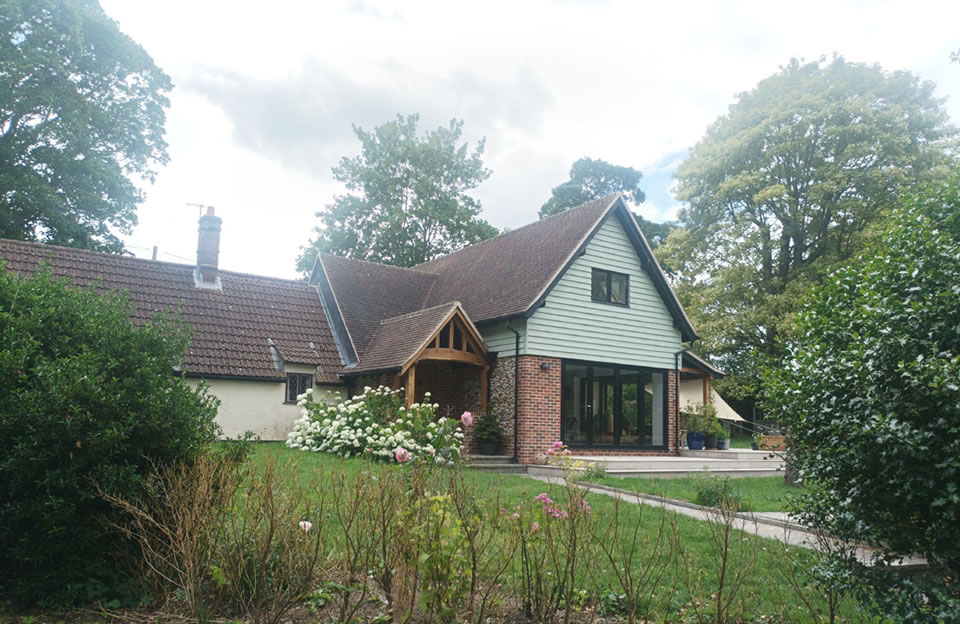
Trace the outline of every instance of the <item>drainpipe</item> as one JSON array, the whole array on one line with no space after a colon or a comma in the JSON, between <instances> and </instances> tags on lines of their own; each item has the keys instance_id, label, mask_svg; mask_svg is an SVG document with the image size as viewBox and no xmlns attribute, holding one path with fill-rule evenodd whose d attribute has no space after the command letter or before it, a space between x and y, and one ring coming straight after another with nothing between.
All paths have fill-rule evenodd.
<instances>
[{"instance_id":1,"label":"drainpipe","mask_svg":"<svg viewBox=\"0 0 960 624\"><path fill-rule=\"evenodd\" d=\"M506 328L515 334L514 384L514 455L514 463L519 464L518 433L519 377L519 361L520 333L511 326L511 321L509 318L506 323Z\"/></svg>"},{"instance_id":2,"label":"drainpipe","mask_svg":"<svg viewBox=\"0 0 960 624\"><path fill-rule=\"evenodd\" d=\"M680 350L675 353L675 437L676 442L675 453L679 457L681 445L679 421L680 412L679 408L680 372L682 361L682 354L690 350L693 347L687 347Z\"/></svg>"}]
</instances>

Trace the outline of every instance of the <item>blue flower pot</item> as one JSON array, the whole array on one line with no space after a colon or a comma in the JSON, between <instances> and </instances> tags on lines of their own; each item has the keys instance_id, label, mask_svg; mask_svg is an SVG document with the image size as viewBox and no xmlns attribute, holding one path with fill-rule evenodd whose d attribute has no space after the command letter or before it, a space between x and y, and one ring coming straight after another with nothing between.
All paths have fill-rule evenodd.
<instances>
[{"instance_id":1,"label":"blue flower pot","mask_svg":"<svg viewBox=\"0 0 960 624\"><path fill-rule=\"evenodd\" d=\"M704 445L704 433L699 433L687 432L687 443L688 449L693 450L702 450Z\"/></svg>"}]
</instances>

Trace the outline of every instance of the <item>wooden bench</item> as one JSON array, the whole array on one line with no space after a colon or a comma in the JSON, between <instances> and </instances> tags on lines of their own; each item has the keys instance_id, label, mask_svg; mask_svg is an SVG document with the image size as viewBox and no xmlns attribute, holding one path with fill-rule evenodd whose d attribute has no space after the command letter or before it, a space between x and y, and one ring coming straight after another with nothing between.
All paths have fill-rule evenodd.
<instances>
[{"instance_id":1,"label":"wooden bench","mask_svg":"<svg viewBox=\"0 0 960 624\"><path fill-rule=\"evenodd\" d=\"M770 450L779 451L786 450L785 436L781 435L762 435L759 439L757 445L758 450Z\"/></svg>"}]
</instances>

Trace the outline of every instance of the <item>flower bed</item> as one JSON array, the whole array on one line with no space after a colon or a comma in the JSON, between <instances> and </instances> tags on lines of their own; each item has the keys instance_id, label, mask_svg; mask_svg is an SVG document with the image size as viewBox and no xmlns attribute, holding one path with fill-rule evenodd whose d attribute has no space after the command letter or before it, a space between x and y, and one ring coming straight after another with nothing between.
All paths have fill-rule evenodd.
<instances>
[{"instance_id":1,"label":"flower bed","mask_svg":"<svg viewBox=\"0 0 960 624\"><path fill-rule=\"evenodd\" d=\"M363 394L334 405L324 401L315 400L311 389L297 399L302 411L286 441L288 447L310 451L331 453L343 457L364 455L402 462L413 460L428 460L443 465L452 465L459 460L464 435L457 420L436 416L437 404L429 403L429 392L425 397L425 402L405 407L402 392L381 386L375 389L365 386ZM470 419L469 413L464 413L464 424Z\"/></svg>"}]
</instances>

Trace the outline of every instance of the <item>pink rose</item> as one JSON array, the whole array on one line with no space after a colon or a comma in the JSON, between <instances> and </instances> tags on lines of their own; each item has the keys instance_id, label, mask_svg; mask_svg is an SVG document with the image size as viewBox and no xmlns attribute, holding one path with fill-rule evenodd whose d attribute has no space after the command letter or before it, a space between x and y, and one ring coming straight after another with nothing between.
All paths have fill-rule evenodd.
<instances>
[{"instance_id":1,"label":"pink rose","mask_svg":"<svg viewBox=\"0 0 960 624\"><path fill-rule=\"evenodd\" d=\"M473 423L473 417L471 412L465 410L461 417L461 421L464 427L471 427Z\"/></svg>"},{"instance_id":2,"label":"pink rose","mask_svg":"<svg viewBox=\"0 0 960 624\"><path fill-rule=\"evenodd\" d=\"M402 447L398 447L395 453L395 457L398 463L403 463L408 460L410 455L408 451Z\"/></svg>"},{"instance_id":3,"label":"pink rose","mask_svg":"<svg viewBox=\"0 0 960 624\"><path fill-rule=\"evenodd\" d=\"M553 443L552 448L555 449L559 449L563 447L564 443L561 441L557 441Z\"/></svg>"}]
</instances>

